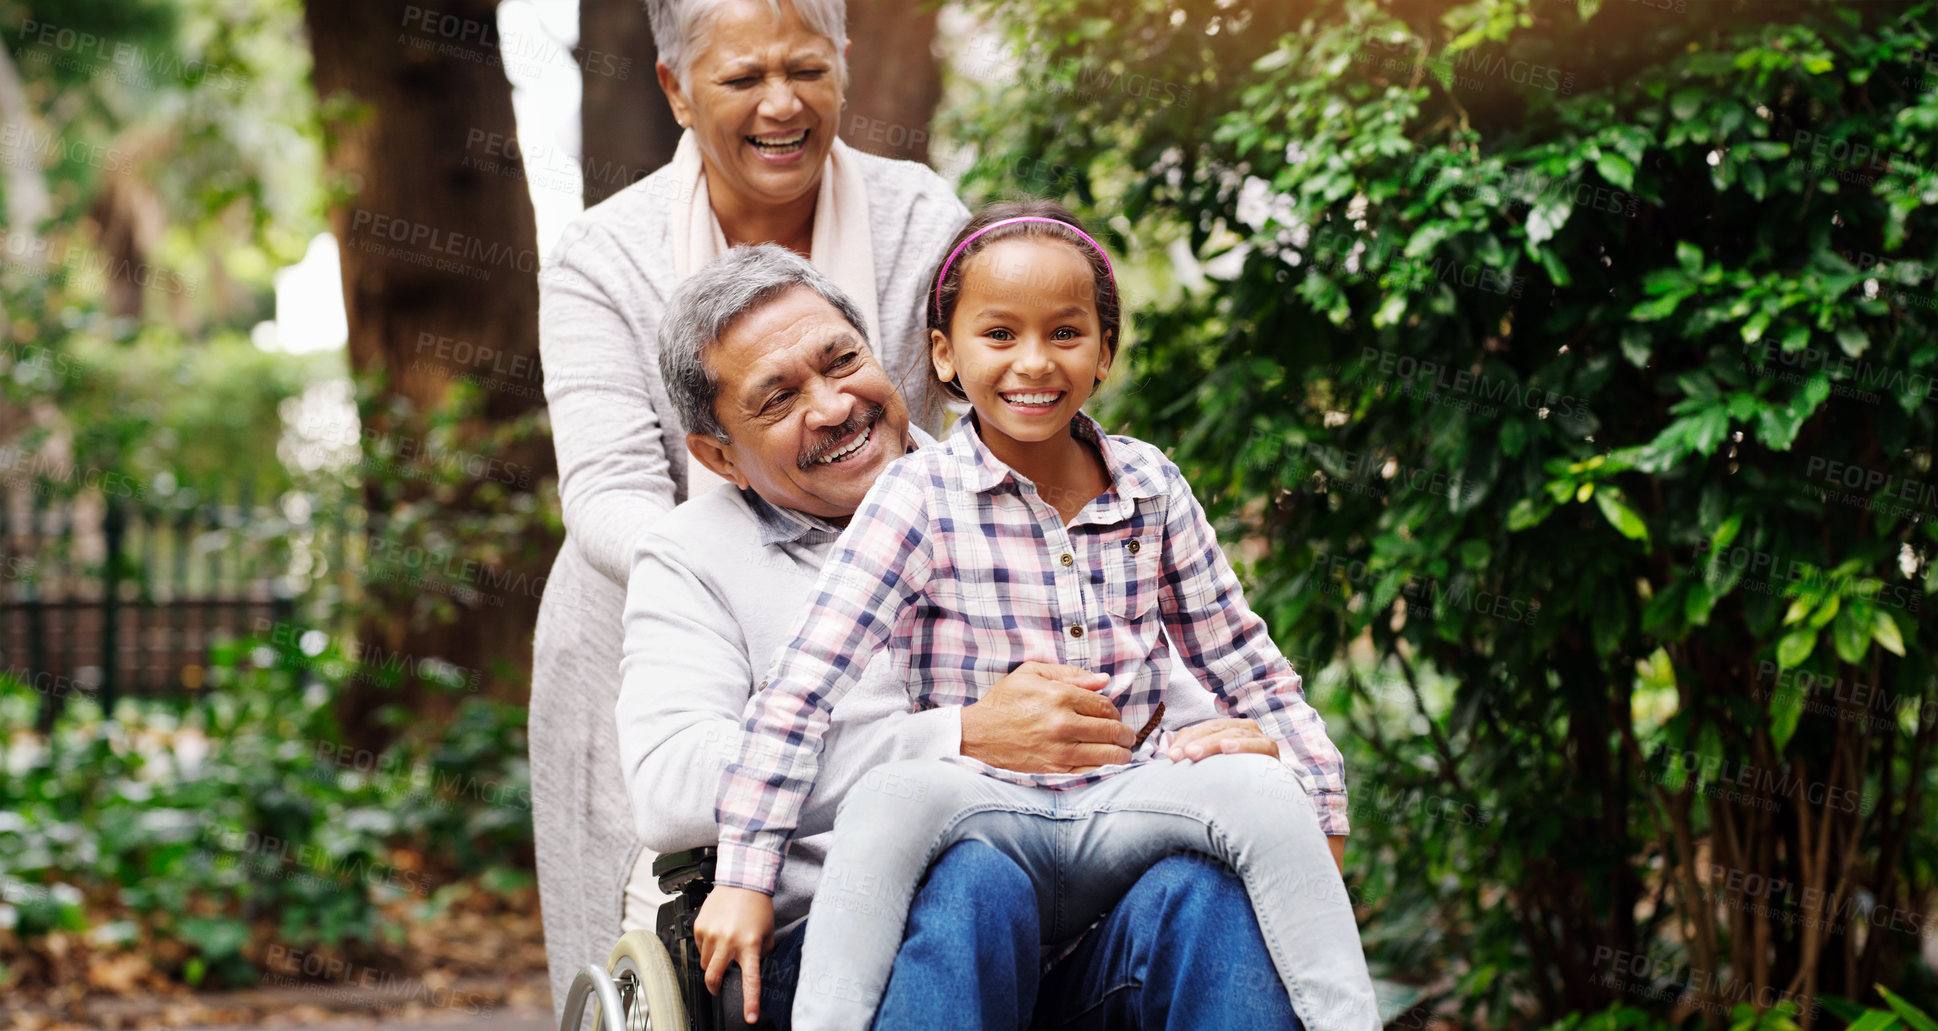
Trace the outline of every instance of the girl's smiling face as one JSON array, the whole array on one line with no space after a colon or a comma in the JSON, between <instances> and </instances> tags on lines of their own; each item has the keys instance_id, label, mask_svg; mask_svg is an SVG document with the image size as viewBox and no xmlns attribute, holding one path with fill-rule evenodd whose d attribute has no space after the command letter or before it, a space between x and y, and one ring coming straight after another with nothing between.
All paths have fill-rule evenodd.
<instances>
[{"instance_id":1,"label":"girl's smiling face","mask_svg":"<svg viewBox=\"0 0 1938 1031\"><path fill-rule=\"evenodd\" d=\"M1112 365L1115 341L1106 338L1097 312L1095 274L1080 244L1049 236L1020 236L991 243L966 260L948 334L931 330L932 360L940 380L956 380L977 413L984 443L1009 464L1030 446L1068 436L1068 426Z\"/></svg>"}]
</instances>

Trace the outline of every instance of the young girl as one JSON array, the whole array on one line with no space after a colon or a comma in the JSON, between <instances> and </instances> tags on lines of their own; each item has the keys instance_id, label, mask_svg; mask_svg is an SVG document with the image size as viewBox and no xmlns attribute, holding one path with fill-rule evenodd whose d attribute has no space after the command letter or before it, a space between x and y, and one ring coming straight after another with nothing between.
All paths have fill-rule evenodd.
<instances>
[{"instance_id":1,"label":"young girl","mask_svg":"<svg viewBox=\"0 0 1938 1031\"><path fill-rule=\"evenodd\" d=\"M929 315L933 367L944 388L973 407L946 441L898 460L877 481L835 545L796 633L749 704L740 757L724 774L716 811L722 830L715 884L695 927L710 971L732 959L753 970L772 927L771 891L816 772L831 710L877 650L891 648L915 706L965 705L1025 660L1064 662L1110 677L1102 690L1132 728L1155 725L1172 646L1230 714L1254 719L1287 758L1226 753L1180 763L1163 731L1135 746L1130 762L1070 773L1022 774L961 757L881 765L844 798L806 930L792 1019L798 1028L867 1028L888 981L914 894L929 863L958 840L984 840L1012 857L1036 885L1044 945L1069 942L1105 913L1146 869L1170 851L1201 851L1239 874L1294 1010L1309 1031L1371 1031L1380 1027L1356 926L1327 835L1346 833L1343 764L1292 670L1250 608L1180 471L1151 444L1105 433L1080 409L1114 363L1120 324L1117 288L1104 252L1061 206L1038 202L987 208L960 231L937 271Z\"/></svg>"}]
</instances>

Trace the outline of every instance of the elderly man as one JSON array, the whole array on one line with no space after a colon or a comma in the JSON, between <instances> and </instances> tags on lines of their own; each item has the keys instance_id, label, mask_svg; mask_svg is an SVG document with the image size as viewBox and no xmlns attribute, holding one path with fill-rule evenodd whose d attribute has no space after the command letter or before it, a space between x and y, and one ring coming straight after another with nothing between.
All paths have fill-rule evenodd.
<instances>
[{"instance_id":1,"label":"elderly man","mask_svg":"<svg viewBox=\"0 0 1938 1031\"><path fill-rule=\"evenodd\" d=\"M732 484L690 501L662 519L639 549L628 587L618 728L640 838L661 852L713 844L719 835L713 813L720 772L736 753L745 703L800 612L831 544L887 463L929 440L911 426L901 396L873 358L856 306L811 266L776 246L735 249L684 283L660 326L661 371L697 459ZM982 842L965 842L938 859L918 894L877 1020L878 1027L1298 1027L1237 877L1205 856L1174 855L1155 863L1113 910L1078 941L1044 953L1037 939L1034 894L1017 864ZM804 922L842 794L873 766L893 760L961 754L1019 771L1073 770L1126 761L1135 735L1096 689L1107 679L1069 666L1027 663L998 682L974 705L913 711L884 659L835 707L821 774L783 868L775 902L778 931L742 1010L786 1028ZM1217 719L1208 693L1187 680L1167 692L1166 724L1181 728L1179 759L1240 750L1277 755L1276 745L1248 720Z\"/></svg>"}]
</instances>

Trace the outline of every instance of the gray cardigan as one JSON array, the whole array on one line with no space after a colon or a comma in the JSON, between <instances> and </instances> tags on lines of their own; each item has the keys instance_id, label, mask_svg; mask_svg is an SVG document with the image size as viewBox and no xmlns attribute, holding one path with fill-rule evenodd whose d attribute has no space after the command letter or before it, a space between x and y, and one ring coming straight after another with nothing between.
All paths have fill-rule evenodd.
<instances>
[{"instance_id":1,"label":"gray cardigan","mask_svg":"<svg viewBox=\"0 0 1938 1031\"><path fill-rule=\"evenodd\" d=\"M687 200L664 168L587 211L567 229L541 275L541 353L567 536L547 581L536 630L529 725L534 831L544 925L555 1004L561 1005L572 974L588 962L603 963L619 932L625 881L640 850L619 761L615 723L625 585L637 547L659 518L685 498L684 428L669 403L658 373L656 335L660 314L676 286L669 234L673 205ZM927 400L926 348L922 339L926 279L967 212L944 180L923 165L857 154L867 181L881 336L874 350L914 406Z\"/></svg>"}]
</instances>

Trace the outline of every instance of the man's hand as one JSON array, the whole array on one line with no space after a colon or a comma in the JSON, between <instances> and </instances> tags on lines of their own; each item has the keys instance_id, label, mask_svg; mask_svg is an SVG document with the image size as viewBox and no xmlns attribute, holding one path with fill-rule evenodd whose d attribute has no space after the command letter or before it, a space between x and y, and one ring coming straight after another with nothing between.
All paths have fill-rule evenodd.
<instances>
[{"instance_id":1,"label":"man's hand","mask_svg":"<svg viewBox=\"0 0 1938 1031\"><path fill-rule=\"evenodd\" d=\"M728 963L737 961L742 971L743 1010L746 1023L756 1023L759 1015L761 956L773 946L774 918L772 899L769 895L749 889L730 886L715 886L708 895L695 919L694 929L707 989L713 995L719 995Z\"/></svg>"},{"instance_id":2,"label":"man's hand","mask_svg":"<svg viewBox=\"0 0 1938 1031\"><path fill-rule=\"evenodd\" d=\"M976 702L963 708L961 754L1001 768L1027 773L1084 771L1108 764L1129 762L1135 731L1124 723L1115 705L1095 692L1109 682L1106 675L1063 664L1026 662L996 684Z\"/></svg>"},{"instance_id":3,"label":"man's hand","mask_svg":"<svg viewBox=\"0 0 1938 1031\"><path fill-rule=\"evenodd\" d=\"M1184 729L1175 735L1168 756L1175 761L1193 761L1217 754L1256 753L1276 757L1280 755L1278 744L1263 733L1255 721L1241 718L1223 718L1205 721Z\"/></svg>"}]
</instances>

